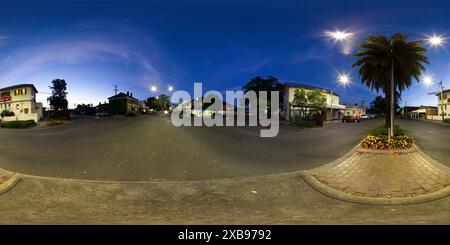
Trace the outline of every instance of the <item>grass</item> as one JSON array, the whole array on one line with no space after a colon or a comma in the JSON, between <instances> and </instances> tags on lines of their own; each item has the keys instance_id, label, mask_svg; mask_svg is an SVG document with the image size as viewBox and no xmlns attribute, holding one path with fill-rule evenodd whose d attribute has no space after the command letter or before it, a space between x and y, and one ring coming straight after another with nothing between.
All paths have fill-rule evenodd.
<instances>
[{"instance_id":1,"label":"grass","mask_svg":"<svg viewBox=\"0 0 450 245\"><path fill-rule=\"evenodd\" d=\"M375 136L387 136L388 134L388 130L385 125L381 125L371 131L370 134L370 135ZM401 136L405 135L405 130L404 130L398 125L394 125L394 134L397 136Z\"/></svg>"},{"instance_id":2,"label":"grass","mask_svg":"<svg viewBox=\"0 0 450 245\"><path fill-rule=\"evenodd\" d=\"M36 126L36 122L35 124L34 120L18 120L16 121L2 122L0 126L3 128L28 128Z\"/></svg>"}]
</instances>

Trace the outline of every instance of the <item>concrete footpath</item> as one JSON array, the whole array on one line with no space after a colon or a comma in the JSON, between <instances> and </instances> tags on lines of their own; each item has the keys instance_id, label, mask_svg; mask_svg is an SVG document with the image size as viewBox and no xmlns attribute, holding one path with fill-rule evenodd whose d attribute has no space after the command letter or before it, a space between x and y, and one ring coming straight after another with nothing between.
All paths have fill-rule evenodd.
<instances>
[{"instance_id":1,"label":"concrete footpath","mask_svg":"<svg viewBox=\"0 0 450 245\"><path fill-rule=\"evenodd\" d=\"M450 197L424 203L407 205L369 205L343 201L324 195L312 188L303 178L303 172L292 173L235 179L188 182L165 182L127 183L68 180L18 175L22 180L12 189L0 195L0 224L7 224L320 224L353 223L393 223L397 224L450 223Z\"/></svg>"}]
</instances>

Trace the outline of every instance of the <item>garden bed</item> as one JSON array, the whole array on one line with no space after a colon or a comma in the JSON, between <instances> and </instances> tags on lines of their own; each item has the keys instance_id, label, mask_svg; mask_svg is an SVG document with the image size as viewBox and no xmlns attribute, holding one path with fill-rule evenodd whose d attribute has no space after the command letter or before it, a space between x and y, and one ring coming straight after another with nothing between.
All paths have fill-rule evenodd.
<instances>
[{"instance_id":1,"label":"garden bed","mask_svg":"<svg viewBox=\"0 0 450 245\"><path fill-rule=\"evenodd\" d=\"M10 176L0 176L0 185L1 185L11 178Z\"/></svg>"},{"instance_id":2,"label":"garden bed","mask_svg":"<svg viewBox=\"0 0 450 245\"><path fill-rule=\"evenodd\" d=\"M414 139L406 135L404 130L397 125L394 126L394 136L389 141L388 134L388 129L383 125L378 127L371 131L369 135L364 138L361 143L361 147L364 149L379 150L400 150L411 149L414 143Z\"/></svg>"}]
</instances>

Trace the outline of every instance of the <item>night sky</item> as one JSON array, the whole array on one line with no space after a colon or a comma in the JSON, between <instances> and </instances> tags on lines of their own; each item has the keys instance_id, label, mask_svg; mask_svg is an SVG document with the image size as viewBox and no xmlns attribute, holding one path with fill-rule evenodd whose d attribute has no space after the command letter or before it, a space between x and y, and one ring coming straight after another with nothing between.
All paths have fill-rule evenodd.
<instances>
[{"instance_id":1,"label":"night sky","mask_svg":"<svg viewBox=\"0 0 450 245\"><path fill-rule=\"evenodd\" d=\"M356 60L350 56L355 50L355 40L349 43L335 43L323 34L338 29L358 33L355 39L360 39L370 32L401 33L425 35L438 34L450 37L450 2L442 1L383 0L371 1L259 1L18 1L0 1L0 87L21 83L34 83L39 91L38 100L46 104L51 80L59 78L67 80L69 105L104 102L114 93L113 84L117 84L121 92L131 91L136 98L144 99L155 94L149 88L156 85L159 90L156 94L165 93L169 84L176 90L193 90L193 82L203 82L205 90L213 89L221 91L238 89L251 78L258 75L273 75L283 82L293 82L306 83L330 89L340 94L342 102L358 103L363 99L370 102L376 94L362 84L351 64ZM430 60L426 73L433 76L436 82L443 79L445 88L450 88L450 77L449 42L442 47L429 49L427 53ZM439 90L436 85L429 87L416 83L404 93L402 104L413 105L437 105L436 97L427 93ZM339 72L351 73L352 84L345 88L337 85L336 77Z\"/></svg>"}]
</instances>

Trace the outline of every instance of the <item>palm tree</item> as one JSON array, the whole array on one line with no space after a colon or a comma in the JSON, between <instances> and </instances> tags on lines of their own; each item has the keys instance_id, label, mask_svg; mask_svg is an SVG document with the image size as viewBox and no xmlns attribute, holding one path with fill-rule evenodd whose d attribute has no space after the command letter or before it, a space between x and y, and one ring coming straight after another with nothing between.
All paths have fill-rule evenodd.
<instances>
[{"instance_id":1,"label":"palm tree","mask_svg":"<svg viewBox=\"0 0 450 245\"><path fill-rule=\"evenodd\" d=\"M412 85L413 78L418 82L423 71L425 71L424 63L429 64L428 59L425 55L426 49L422 46L421 41L407 41L408 36L403 34L397 33L389 38L383 35L369 35L363 43L358 44L359 50L352 56L360 58L351 67L359 66L359 74L361 78L361 82L366 84L370 88L377 91L381 90L384 92L386 100L386 128L390 127L391 104L389 99L391 95L391 73L393 68L394 74L394 91L401 92Z\"/></svg>"}]
</instances>

